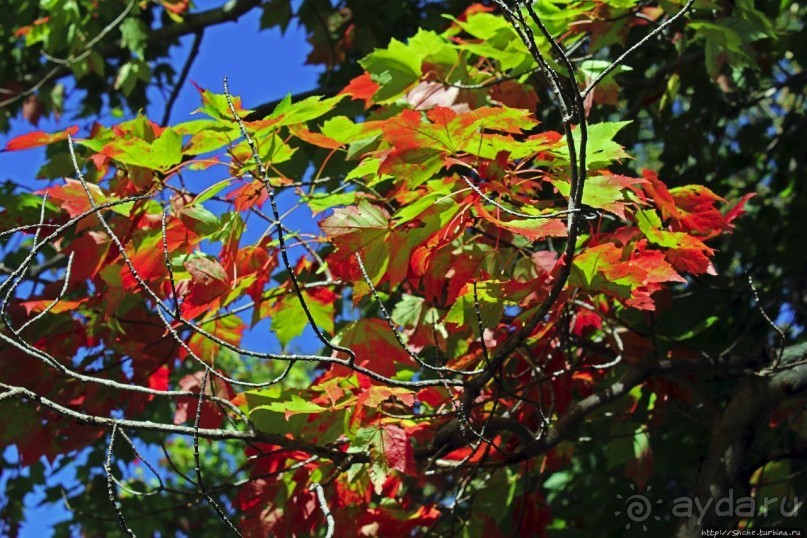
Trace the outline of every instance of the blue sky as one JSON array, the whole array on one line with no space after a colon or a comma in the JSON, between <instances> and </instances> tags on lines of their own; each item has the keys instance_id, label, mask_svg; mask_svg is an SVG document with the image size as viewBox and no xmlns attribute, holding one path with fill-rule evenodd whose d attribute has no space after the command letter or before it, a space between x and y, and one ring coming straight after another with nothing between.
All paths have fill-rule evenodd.
<instances>
[{"instance_id":1,"label":"blue sky","mask_svg":"<svg viewBox=\"0 0 807 538\"><path fill-rule=\"evenodd\" d=\"M316 87L319 68L303 65L310 48L302 32L292 23L283 37L277 29L259 32L259 13L249 13L237 23L229 23L206 30L199 54L189 74L189 79L217 93L221 93L222 77L228 75L232 91L241 95L246 107L252 106ZM44 160L44 148L24 151L0 153L0 180L10 179L35 189L43 187L43 182L33 179ZM39 494L26 497L27 515L20 537L25 538L40 538L50 536L53 524L68 518L65 510L60 504L36 507L43 495ZM74 121L68 111L76 105L68 101L66 114L59 120L43 119L37 128L22 120L15 120L9 133L0 136L0 147L4 147L9 138L34 130L57 131L76 123L83 127L89 126L93 119ZM191 112L199 106L199 95L192 85L186 83L172 111L171 122L175 123L192 119ZM181 46L171 49L172 62L178 73L186 59L192 40L190 36L183 39ZM160 92L154 91L151 95L153 101L146 113L157 122L162 118L165 101ZM195 2L199 11L220 5L221 1L206 0ZM68 471L60 475L69 481L72 474ZM0 480L0 491L4 490L4 481ZM302 214L296 219L307 219ZM112 123L108 117L104 124ZM289 225L296 225L293 219Z\"/></svg>"},{"instance_id":2,"label":"blue sky","mask_svg":"<svg viewBox=\"0 0 807 538\"><path fill-rule=\"evenodd\" d=\"M287 94L309 90L315 87L320 68L303 65L310 49L303 32L292 23L282 37L278 29L259 31L259 12L253 11L242 17L238 23L226 23L206 30L199 54L189 74L189 79L214 92L221 93L223 77L228 75L232 92L241 95L246 107L281 98ZM41 185L32 181L44 158L44 148L0 154L0 179L10 178L28 185ZM12 131L0 137L0 147L4 146L9 138L35 130L54 132L77 123L83 127L91 125L92 119L72 120L69 110L77 108L76 104L68 101L65 113L60 120L42 118L37 128L20 118L12 121ZM185 84L173 109L171 121L175 123L192 119L191 113L199 106L199 95L191 84ZM180 46L170 49L176 72L180 71L190 49L193 36L185 36ZM152 101L146 113L152 119L158 122L162 118L165 102L161 93L155 90L149 94ZM204 0L196 2L200 10L220 5L221 1ZM107 117L105 123L112 121Z\"/></svg>"}]
</instances>

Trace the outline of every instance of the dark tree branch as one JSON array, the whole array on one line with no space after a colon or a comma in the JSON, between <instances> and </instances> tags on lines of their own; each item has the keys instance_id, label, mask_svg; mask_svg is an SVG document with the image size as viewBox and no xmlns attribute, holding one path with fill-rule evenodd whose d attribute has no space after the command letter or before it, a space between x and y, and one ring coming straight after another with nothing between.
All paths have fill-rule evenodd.
<instances>
[{"instance_id":1,"label":"dark tree branch","mask_svg":"<svg viewBox=\"0 0 807 538\"><path fill-rule=\"evenodd\" d=\"M182 22L168 25L151 31L149 35L149 42L154 43L171 42L186 35L195 34L209 27L229 22L235 22L246 13L260 6L262 0L230 0L221 7L189 15ZM25 77L32 84L28 89L0 103L1 108L37 91L47 82L63 78L72 74L71 64L86 56L92 49L88 49L79 56L59 61L56 65L46 65L38 73ZM103 57L112 56L118 49L114 47L104 47L93 50Z\"/></svg>"},{"instance_id":2,"label":"dark tree branch","mask_svg":"<svg viewBox=\"0 0 807 538\"><path fill-rule=\"evenodd\" d=\"M807 366L804 362L807 357L807 343L785 348L781 361L781 368L767 375L757 375L747 380L735 389L723 412L715 418L711 431L711 439L708 451L699 473L695 494L703 507L711 498L713 506L715 500L725 497L747 467L749 451L753 444L758 426L766 424L765 417L780 404L789 399L807 395ZM677 536L681 538L699 536L702 528L715 527L719 522L715 510L707 510L705 514L694 515L679 526Z\"/></svg>"},{"instance_id":3,"label":"dark tree branch","mask_svg":"<svg viewBox=\"0 0 807 538\"><path fill-rule=\"evenodd\" d=\"M498 433L508 431L514 434L523 442L528 440L520 451L507 459L506 464L518 463L536 456L544 454L556 446L562 441L572 438L575 432L584 419L604 406L626 395L634 387L655 376L667 376L700 373L734 373L743 372L752 373L753 369L764 365L767 359L763 356L739 355L708 360L691 361L676 359L666 359L640 367L632 368L609 386L572 405L553 425L545 435L537 438L519 422L514 420L496 421L491 427ZM437 453L444 453L466 445L465 441L459 434L459 426L451 421L434 439L431 445L419 449L416 454L421 459ZM796 346L789 352L803 358L807 356L807 346L803 347ZM807 367L799 371L799 382L807 383Z\"/></svg>"},{"instance_id":4,"label":"dark tree branch","mask_svg":"<svg viewBox=\"0 0 807 538\"><path fill-rule=\"evenodd\" d=\"M172 110L181 90L184 86L186 79L193 64L199 53L203 35L203 30L198 30L195 34L193 44L177 81L174 86L167 102L162 120L162 125L167 127L171 114Z\"/></svg>"},{"instance_id":5,"label":"dark tree branch","mask_svg":"<svg viewBox=\"0 0 807 538\"><path fill-rule=\"evenodd\" d=\"M25 399L84 425L111 428L116 424L121 428L181 435L192 437L198 431L198 437L213 440L234 440L269 443L293 450L298 450L324 458L339 462L349 455L336 448L330 448L288 438L282 435L263 432L200 428L154 422L96 416L73 410L25 388L0 383L0 388L5 390L0 396L0 401L13 398ZM356 463L366 463L370 461L369 456L362 453L350 454Z\"/></svg>"},{"instance_id":6,"label":"dark tree branch","mask_svg":"<svg viewBox=\"0 0 807 538\"><path fill-rule=\"evenodd\" d=\"M150 34L150 39L154 41L170 41L190 34L194 34L209 27L228 22L236 22L242 16L261 4L261 0L230 0L221 7L189 15L181 22L157 29Z\"/></svg>"},{"instance_id":7,"label":"dark tree branch","mask_svg":"<svg viewBox=\"0 0 807 538\"><path fill-rule=\"evenodd\" d=\"M646 44L651 39L662 32L674 22L685 15L691 8L694 4L694 0L689 0L682 9L662 24L657 27L638 42L627 50L621 55L605 69L590 83L586 89L581 92L583 99L607 76L617 67L622 64L627 57Z\"/></svg>"}]
</instances>

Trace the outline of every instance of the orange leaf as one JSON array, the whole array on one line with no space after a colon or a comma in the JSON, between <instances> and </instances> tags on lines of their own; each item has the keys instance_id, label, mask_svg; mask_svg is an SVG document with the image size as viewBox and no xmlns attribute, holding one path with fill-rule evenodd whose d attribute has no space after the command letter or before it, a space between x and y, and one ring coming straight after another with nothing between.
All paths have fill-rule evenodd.
<instances>
[{"instance_id":1,"label":"orange leaf","mask_svg":"<svg viewBox=\"0 0 807 538\"><path fill-rule=\"evenodd\" d=\"M365 73L352 79L348 85L339 93L349 95L354 100L365 100L365 108L369 108L373 96L381 86L372 80L369 73Z\"/></svg>"},{"instance_id":2,"label":"orange leaf","mask_svg":"<svg viewBox=\"0 0 807 538\"><path fill-rule=\"evenodd\" d=\"M289 128L292 135L312 145L328 149L339 149L343 144L323 134L310 131L298 125L294 125Z\"/></svg>"},{"instance_id":3,"label":"orange leaf","mask_svg":"<svg viewBox=\"0 0 807 538\"><path fill-rule=\"evenodd\" d=\"M242 211L248 210L254 207L261 208L268 198L268 194L261 180L255 179L241 186L227 194L226 199L233 200L236 211Z\"/></svg>"},{"instance_id":4,"label":"orange leaf","mask_svg":"<svg viewBox=\"0 0 807 538\"><path fill-rule=\"evenodd\" d=\"M68 133L72 136L78 132L78 126L72 126L66 130L55 134L50 134L43 131L36 131L18 136L9 141L3 151L15 151L33 148L47 145L67 139Z\"/></svg>"},{"instance_id":5,"label":"orange leaf","mask_svg":"<svg viewBox=\"0 0 807 538\"><path fill-rule=\"evenodd\" d=\"M564 237L567 232L563 220L554 218L542 219L516 219L507 221L503 221L490 214L482 205L478 199L475 204L475 208L481 217L497 226L504 228L514 233L525 237L531 240L536 240L547 237Z\"/></svg>"}]
</instances>

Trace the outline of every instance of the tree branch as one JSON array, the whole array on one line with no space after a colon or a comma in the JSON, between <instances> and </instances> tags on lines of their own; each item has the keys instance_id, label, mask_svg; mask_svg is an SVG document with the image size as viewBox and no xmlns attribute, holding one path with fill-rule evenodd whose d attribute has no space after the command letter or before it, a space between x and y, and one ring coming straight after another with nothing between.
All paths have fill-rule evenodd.
<instances>
[{"instance_id":1,"label":"tree branch","mask_svg":"<svg viewBox=\"0 0 807 538\"><path fill-rule=\"evenodd\" d=\"M236 22L241 16L261 5L261 0L230 0L221 7L189 15L182 22L159 28L152 32L148 38L152 41L167 41L176 39L190 34L194 34L208 27L228 22Z\"/></svg>"},{"instance_id":2,"label":"tree branch","mask_svg":"<svg viewBox=\"0 0 807 538\"><path fill-rule=\"evenodd\" d=\"M189 15L182 22L151 30L148 37L151 43L172 41L189 34L195 34L209 27L228 22L236 22L239 18L253 9L260 6L262 0L230 0L221 7ZM83 58L93 50L89 48L80 55L74 58L59 60L56 66L45 64L42 69L33 75L26 77L26 80L31 81L31 86L27 89L6 100L0 101L1 108L37 91L45 84L50 81L59 79L72 74L71 64ZM112 56L119 48L110 46L95 50L103 57Z\"/></svg>"},{"instance_id":3,"label":"tree branch","mask_svg":"<svg viewBox=\"0 0 807 538\"><path fill-rule=\"evenodd\" d=\"M199 428L148 421L121 419L92 415L73 410L25 388L0 383L0 388L7 390L0 395L0 401L11 398L26 399L81 424L111 429L116 424L120 428L166 433L193 437L197 431L199 437L211 440L236 440L248 442L262 442L276 445L292 450L298 450L338 462L349 455L336 448L329 448L289 438L282 435L249 430L243 431L220 429ZM362 453L350 454L356 463L367 463L371 460L368 455Z\"/></svg>"},{"instance_id":4,"label":"tree branch","mask_svg":"<svg viewBox=\"0 0 807 538\"><path fill-rule=\"evenodd\" d=\"M195 33L192 47L184 64L178 79L174 86L167 102L162 120L162 125L167 127L171 114L172 110L181 90L184 86L186 80L190 70L199 53L204 31L200 30Z\"/></svg>"},{"instance_id":5,"label":"tree branch","mask_svg":"<svg viewBox=\"0 0 807 538\"><path fill-rule=\"evenodd\" d=\"M766 358L762 356L739 355L708 360L692 361L676 359L666 359L641 367L631 368L616 381L609 386L573 404L554 424L543 436L537 438L518 421L508 420L495 422L491 427L497 432L509 431L517 436L523 441L528 440L519 452L509 457L505 463L509 464L518 463L547 452L564 440L571 438L579 425L591 414L628 393L631 389L652 377L698 373L721 372L736 372L762 366L766 363ZM435 454L453 450L464 446L466 442L454 420L449 422L435 437L433 443L416 451L416 457L426 458ZM790 352L807 358L807 347L794 346ZM804 382L807 383L807 364L804 371Z\"/></svg>"},{"instance_id":6,"label":"tree branch","mask_svg":"<svg viewBox=\"0 0 807 538\"><path fill-rule=\"evenodd\" d=\"M708 451L699 473L696 489L696 495L702 506L713 506L716 500L725 497L746 468L749 450L753 444L758 426L766 424L765 417L780 404L789 399L807 395L807 347L806 343L786 348L782 356L782 367L769 375L759 375L749 379L736 388L724 411L715 418L711 431L712 435ZM700 535L701 528L714 527L719 523L715 510L706 510L705 514L694 515L680 525L676 536L681 538Z\"/></svg>"}]
</instances>

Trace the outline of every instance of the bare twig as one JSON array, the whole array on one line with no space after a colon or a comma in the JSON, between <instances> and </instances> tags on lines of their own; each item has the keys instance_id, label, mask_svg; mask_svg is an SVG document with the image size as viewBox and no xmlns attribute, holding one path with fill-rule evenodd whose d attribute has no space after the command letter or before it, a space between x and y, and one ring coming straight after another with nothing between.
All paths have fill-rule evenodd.
<instances>
[{"instance_id":1,"label":"bare twig","mask_svg":"<svg viewBox=\"0 0 807 538\"><path fill-rule=\"evenodd\" d=\"M470 371L453 369L449 367L439 367L433 366L425 362L418 354L411 351L404 341L387 311L376 290L362 260L360 253L356 251L355 256L359 269L375 300L378 305L382 315L393 334L400 347L414 360L423 367L433 371L445 373L464 375L476 375L483 372L483 370L474 370Z\"/></svg>"},{"instance_id":2,"label":"bare twig","mask_svg":"<svg viewBox=\"0 0 807 538\"><path fill-rule=\"evenodd\" d=\"M288 257L284 234L282 227L278 227L278 239L280 246L281 257L302 308L308 320L309 325L323 344L332 350L346 353L349 358L348 362L351 366L356 358L354 350L333 343L327 339L317 325L304 298L300 284L292 267ZM259 173L258 179L262 182L268 194L274 220L280 223L280 216L273 188L269 182L267 171L261 159L254 141L249 135L243 122L234 106L229 89L226 76L223 81L225 95L232 114L250 148Z\"/></svg>"},{"instance_id":3,"label":"bare twig","mask_svg":"<svg viewBox=\"0 0 807 538\"><path fill-rule=\"evenodd\" d=\"M199 53L204 31L203 29L199 29L194 34L194 38L191 49L180 73L179 77L172 90L165 108L162 120L162 125L166 126L170 119L171 113L180 92L183 87L188 76L191 68Z\"/></svg>"},{"instance_id":4,"label":"bare twig","mask_svg":"<svg viewBox=\"0 0 807 538\"><path fill-rule=\"evenodd\" d=\"M107 478L107 489L109 499L116 513L118 523L122 531L127 535L133 538L136 536L126 523L121 507L117 499L113 484L112 463L112 454L113 446L117 429L117 423L113 423L112 430L110 434L110 440L108 445L106 461L104 467Z\"/></svg>"},{"instance_id":5,"label":"bare twig","mask_svg":"<svg viewBox=\"0 0 807 538\"><path fill-rule=\"evenodd\" d=\"M761 314L771 328L777 333L779 340L779 350L776 356L770 365L770 369L773 370L777 369L783 355L787 339L784 333L773 321L762 306L756 287L750 274L747 277L749 286L752 292L754 300Z\"/></svg>"},{"instance_id":6,"label":"bare twig","mask_svg":"<svg viewBox=\"0 0 807 538\"><path fill-rule=\"evenodd\" d=\"M331 538L334 536L335 528L335 520L328 506L323 487L320 483L314 483L308 488L316 494L319 506L326 520L326 531L325 538Z\"/></svg>"},{"instance_id":7,"label":"bare twig","mask_svg":"<svg viewBox=\"0 0 807 538\"><path fill-rule=\"evenodd\" d=\"M196 478L196 482L202 494L207 501L214 509L219 517L226 525L232 534L241 538L242 535L230 520L223 510L220 505L208 492L203 479L200 460L199 449L199 423L201 418L205 391L207 385L210 368L205 368L200 386L193 429L193 449Z\"/></svg>"},{"instance_id":8,"label":"bare twig","mask_svg":"<svg viewBox=\"0 0 807 538\"><path fill-rule=\"evenodd\" d=\"M47 59L57 65L49 70L31 87L11 97L0 102L0 108L7 106L23 98L35 93L50 80L70 72L69 66L84 59L93 52L95 45L124 20L135 4L135 0L130 0L125 9L82 48L82 51L77 55L62 59L54 58L43 52L42 53Z\"/></svg>"},{"instance_id":9,"label":"bare twig","mask_svg":"<svg viewBox=\"0 0 807 538\"><path fill-rule=\"evenodd\" d=\"M583 99L607 76L623 62L627 57L640 48L655 36L665 31L669 26L682 17L689 11L694 4L695 0L688 0L682 9L665 22L658 26L646 36L627 50L606 68L596 76L588 86L581 93Z\"/></svg>"}]
</instances>

